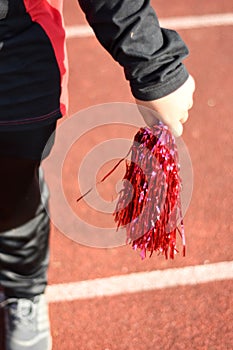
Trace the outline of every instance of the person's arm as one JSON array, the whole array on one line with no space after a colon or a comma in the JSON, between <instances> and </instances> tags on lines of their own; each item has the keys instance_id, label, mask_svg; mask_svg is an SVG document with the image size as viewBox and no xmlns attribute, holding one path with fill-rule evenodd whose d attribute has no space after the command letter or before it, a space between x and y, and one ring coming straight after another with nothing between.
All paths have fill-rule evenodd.
<instances>
[{"instance_id":1,"label":"person's arm","mask_svg":"<svg viewBox=\"0 0 233 350\"><path fill-rule=\"evenodd\" d=\"M149 0L79 0L79 4L86 15L87 20L94 31L97 38L102 45L124 69L126 78L130 83L132 93L138 103L155 110L159 113L159 118L172 128L169 117L164 110L164 107L159 109L157 106L161 101L166 104L166 98L173 94L181 88L187 86L191 79L182 61L188 54L188 49L178 34L174 31L166 29L160 28L156 14L150 4ZM185 115L179 116L179 120L184 120ZM186 105L191 105L191 101ZM165 112L164 116L160 114Z\"/></svg>"}]
</instances>

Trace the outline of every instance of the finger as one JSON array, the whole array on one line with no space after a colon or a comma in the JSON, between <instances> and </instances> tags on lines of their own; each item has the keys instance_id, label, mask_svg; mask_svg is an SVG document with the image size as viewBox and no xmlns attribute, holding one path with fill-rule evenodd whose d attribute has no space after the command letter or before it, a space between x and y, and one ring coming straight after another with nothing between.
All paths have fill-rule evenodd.
<instances>
[{"instance_id":1,"label":"finger","mask_svg":"<svg viewBox=\"0 0 233 350\"><path fill-rule=\"evenodd\" d=\"M192 89L193 94L194 92L196 87L195 84L196 86L194 78L190 75L190 81Z\"/></svg>"},{"instance_id":2,"label":"finger","mask_svg":"<svg viewBox=\"0 0 233 350\"><path fill-rule=\"evenodd\" d=\"M167 126L169 127L169 128L172 133L175 137L180 137L182 135L183 131L183 126L181 122L179 121L177 121L177 122Z\"/></svg>"},{"instance_id":3,"label":"finger","mask_svg":"<svg viewBox=\"0 0 233 350\"><path fill-rule=\"evenodd\" d=\"M188 119L189 117L188 110L182 117L180 120L180 121L183 125Z\"/></svg>"},{"instance_id":4,"label":"finger","mask_svg":"<svg viewBox=\"0 0 233 350\"><path fill-rule=\"evenodd\" d=\"M137 103L137 107L144 120L147 125L151 127L158 124L160 119L162 119L159 113L152 109Z\"/></svg>"},{"instance_id":5,"label":"finger","mask_svg":"<svg viewBox=\"0 0 233 350\"><path fill-rule=\"evenodd\" d=\"M193 106L193 99L192 99L189 104L188 106L188 110L190 110Z\"/></svg>"}]
</instances>

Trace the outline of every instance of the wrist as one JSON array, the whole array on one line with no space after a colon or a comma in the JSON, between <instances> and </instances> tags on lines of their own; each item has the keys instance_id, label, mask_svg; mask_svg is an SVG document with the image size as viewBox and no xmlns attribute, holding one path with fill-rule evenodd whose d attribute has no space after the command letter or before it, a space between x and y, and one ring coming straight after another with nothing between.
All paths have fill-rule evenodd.
<instances>
[{"instance_id":1,"label":"wrist","mask_svg":"<svg viewBox=\"0 0 233 350\"><path fill-rule=\"evenodd\" d=\"M166 76L166 81L155 82L144 84L139 84L132 81L130 83L131 91L135 99L145 101L150 101L154 100L159 99L168 95L180 88L189 78L189 74L185 66L181 64L172 75L169 79Z\"/></svg>"}]
</instances>

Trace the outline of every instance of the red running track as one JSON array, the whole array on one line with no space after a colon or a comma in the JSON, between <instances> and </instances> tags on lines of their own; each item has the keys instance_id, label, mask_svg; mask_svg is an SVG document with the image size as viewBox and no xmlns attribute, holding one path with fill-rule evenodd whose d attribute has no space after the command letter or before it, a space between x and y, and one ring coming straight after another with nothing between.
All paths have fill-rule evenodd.
<instances>
[{"instance_id":1,"label":"red running track","mask_svg":"<svg viewBox=\"0 0 233 350\"><path fill-rule=\"evenodd\" d=\"M189 46L190 55L186 62L188 68L196 80L195 103L185 128L183 138L190 152L194 174L194 188L191 204L185 218L187 245L187 255L184 259L179 255L172 261L167 261L162 257L155 256L142 262L137 254L127 246L110 249L96 249L82 246L70 240L53 227L51 243L51 261L49 273L49 284L72 282L125 274L135 272L212 263L223 261L232 261L232 195L233 191L232 176L232 112L233 108L231 71L233 54L232 39L232 25L179 30L180 34ZM50 305L54 350L171 350L229 350L233 348L232 280L215 282L116 296L56 303ZM70 115L84 108L102 103L119 101L124 102L133 102L128 85L124 79L122 70L99 45L94 37L68 39L68 48L70 67ZM178 1L172 6L165 6L162 0L152 1L160 18L180 16L226 13L232 12L232 3L228 0L209 2L198 2L194 0ZM75 1L65 2L65 16L67 25L85 24L83 16ZM87 140L83 144L81 156L93 145ZM73 194L73 186L66 176L68 196ZM67 170L72 180L77 169L71 166ZM1 336L0 348L3 349L3 336ZM79 154L73 163L80 162ZM2 330L3 321L1 317L0 324Z\"/></svg>"}]
</instances>

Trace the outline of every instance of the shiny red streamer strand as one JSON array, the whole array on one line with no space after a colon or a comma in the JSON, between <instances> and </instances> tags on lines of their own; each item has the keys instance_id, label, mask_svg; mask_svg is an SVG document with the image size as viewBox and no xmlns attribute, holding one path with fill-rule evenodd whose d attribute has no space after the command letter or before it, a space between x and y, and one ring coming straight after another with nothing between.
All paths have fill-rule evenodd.
<instances>
[{"instance_id":1,"label":"shiny red streamer strand","mask_svg":"<svg viewBox=\"0 0 233 350\"><path fill-rule=\"evenodd\" d=\"M150 252L150 256L155 251L173 259L174 255L178 251L176 247L176 232L178 231L182 238L183 248L183 255L185 255L185 245L184 228L182 215L180 194L182 185L179 173L178 153L176 144L173 136L166 126L159 124L152 128L141 128L135 136L133 144L131 148L131 161L126 161L126 172L123 180L123 188L120 192L119 199L114 214L114 218L118 228L125 227L127 236L126 241L127 244L132 244L133 249L139 249L143 260L146 256L146 251Z\"/></svg>"}]
</instances>

